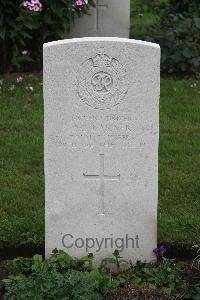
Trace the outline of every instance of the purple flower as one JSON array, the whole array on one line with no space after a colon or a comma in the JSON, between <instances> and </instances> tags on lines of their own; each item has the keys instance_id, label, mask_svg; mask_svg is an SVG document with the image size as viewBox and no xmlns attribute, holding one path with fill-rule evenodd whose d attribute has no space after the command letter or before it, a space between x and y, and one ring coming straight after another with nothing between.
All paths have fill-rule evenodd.
<instances>
[{"instance_id":1,"label":"purple flower","mask_svg":"<svg viewBox=\"0 0 200 300\"><path fill-rule=\"evenodd\" d=\"M16 80L17 83L21 83L23 81L23 77L22 76L18 76L16 79Z\"/></svg>"},{"instance_id":2,"label":"purple flower","mask_svg":"<svg viewBox=\"0 0 200 300\"><path fill-rule=\"evenodd\" d=\"M163 257L166 251L166 248L162 245L158 247L153 250L153 254L154 253L159 257Z\"/></svg>"},{"instance_id":3,"label":"purple flower","mask_svg":"<svg viewBox=\"0 0 200 300\"><path fill-rule=\"evenodd\" d=\"M111 274L112 277L116 277L120 274L114 271L112 271Z\"/></svg>"},{"instance_id":4,"label":"purple flower","mask_svg":"<svg viewBox=\"0 0 200 300\"><path fill-rule=\"evenodd\" d=\"M42 7L43 8L41 1L40 3L40 0L28 0L30 1L26 1L22 2L21 6L31 11L33 11L37 12L42 11Z\"/></svg>"}]
</instances>

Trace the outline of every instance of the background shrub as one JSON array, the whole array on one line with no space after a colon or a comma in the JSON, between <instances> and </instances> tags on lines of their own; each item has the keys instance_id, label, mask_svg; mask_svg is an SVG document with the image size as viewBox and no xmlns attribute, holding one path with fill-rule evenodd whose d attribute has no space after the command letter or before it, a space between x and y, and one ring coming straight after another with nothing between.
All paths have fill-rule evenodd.
<instances>
[{"instance_id":1,"label":"background shrub","mask_svg":"<svg viewBox=\"0 0 200 300\"><path fill-rule=\"evenodd\" d=\"M155 42L160 44L162 51L161 66L163 71L171 73L173 72L177 73L198 74L200 69L200 33L199 35L200 27L200 0L185 0L181 1L171 0L155 0L148 4L145 0L140 0L134 8L133 11L133 15L139 16L136 23L133 25L132 32L132 37L143 39L149 41Z\"/></svg>"},{"instance_id":2,"label":"background shrub","mask_svg":"<svg viewBox=\"0 0 200 300\"><path fill-rule=\"evenodd\" d=\"M93 0L90 0L88 5L78 8L74 5L76 1L72 0L41 0L42 6L43 6L41 11L31 11L21 6L23 0L0 0L0 72L17 71L24 71L37 69L41 69L42 63L42 45L44 42L51 41L55 39L63 38L69 30L75 15L85 14L89 12L89 6L93 4ZM23 49L28 49L28 55L22 55Z\"/></svg>"}]
</instances>

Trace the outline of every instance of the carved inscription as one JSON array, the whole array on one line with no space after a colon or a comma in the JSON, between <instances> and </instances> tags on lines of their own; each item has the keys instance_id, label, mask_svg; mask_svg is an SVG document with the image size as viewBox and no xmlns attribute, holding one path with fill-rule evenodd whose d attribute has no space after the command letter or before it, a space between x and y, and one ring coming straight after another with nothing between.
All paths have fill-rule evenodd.
<instances>
[{"instance_id":1,"label":"carved inscription","mask_svg":"<svg viewBox=\"0 0 200 300\"><path fill-rule=\"evenodd\" d=\"M138 128L137 124L139 120L133 116L129 114L124 114L120 115L116 114L102 115L104 114L95 113L97 114L75 114L71 116L71 121L65 123L65 119L63 119L63 128L60 132L55 135L51 135L50 138L53 144L56 144L60 147L66 147L77 151L85 149L99 149L100 152L104 148L121 148L119 149L141 148L145 146L148 136L152 134L156 136L157 132L153 128L153 124L147 128L145 127Z\"/></svg>"},{"instance_id":2,"label":"carved inscription","mask_svg":"<svg viewBox=\"0 0 200 300\"><path fill-rule=\"evenodd\" d=\"M69 139L73 148L77 148L81 147L85 148L104 147L109 148L117 146L123 147L128 147L128 144L131 143L134 138L134 124L132 121L132 116L126 115L106 115L108 116L96 114L98 115L72 115L70 135Z\"/></svg>"},{"instance_id":3,"label":"carved inscription","mask_svg":"<svg viewBox=\"0 0 200 300\"><path fill-rule=\"evenodd\" d=\"M83 103L93 108L102 110L109 109L119 104L124 100L126 95L128 91L128 79L126 70L123 66L119 61L119 60L107 54L102 47L99 52L99 53L89 58L82 64L78 74L77 82L77 86L78 94Z\"/></svg>"}]
</instances>

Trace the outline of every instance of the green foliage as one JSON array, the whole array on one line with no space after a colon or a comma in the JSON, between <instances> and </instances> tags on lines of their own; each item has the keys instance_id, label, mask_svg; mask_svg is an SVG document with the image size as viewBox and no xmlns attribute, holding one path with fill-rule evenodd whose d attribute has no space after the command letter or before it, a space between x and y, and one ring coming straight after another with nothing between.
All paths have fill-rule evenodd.
<instances>
[{"instance_id":1,"label":"green foliage","mask_svg":"<svg viewBox=\"0 0 200 300\"><path fill-rule=\"evenodd\" d=\"M6 285L6 291L5 299L11 300L15 300L19 299L23 300L31 299L29 300L58 299L74 300L73 299L79 300L83 299L88 300L98 300L103 299L102 295L97 291L96 287L96 283L92 276L89 273L72 270L70 270L64 273L53 272L37 273L36 275L32 274L27 277L21 273L17 276L10 276L9 279L5 280L4 281Z\"/></svg>"},{"instance_id":2,"label":"green foliage","mask_svg":"<svg viewBox=\"0 0 200 300\"><path fill-rule=\"evenodd\" d=\"M173 14L181 13L187 15L189 15L198 16L199 8L200 10L200 5L199 0L183 0L179 1L175 0L171 0L163 1L159 2L158 0L153 0L158 3L157 4L159 8L162 8L168 12L166 13L175 13Z\"/></svg>"},{"instance_id":3,"label":"green foliage","mask_svg":"<svg viewBox=\"0 0 200 300\"><path fill-rule=\"evenodd\" d=\"M198 272L198 281L192 282L196 274L191 273L190 280L185 275L185 266L179 263L175 263L175 260L172 260L164 258L163 259L162 263L154 264L147 264L139 262L129 270L129 275L135 284L144 286L149 288L153 288L153 289L157 288L161 291L171 296L174 296L178 298L194 300L199 299L200 295L200 287L199 283L200 277L200 272ZM191 270L192 273L192 266L190 266Z\"/></svg>"},{"instance_id":4,"label":"green foliage","mask_svg":"<svg viewBox=\"0 0 200 300\"><path fill-rule=\"evenodd\" d=\"M159 43L161 47L162 51L161 63L163 71L174 72L180 72L192 74L198 73L200 69L200 37L199 33L200 29L200 18L194 18L186 17L181 14L170 14L161 20L159 28L155 25L149 26L147 40Z\"/></svg>"},{"instance_id":5,"label":"green foliage","mask_svg":"<svg viewBox=\"0 0 200 300\"><path fill-rule=\"evenodd\" d=\"M70 269L79 270L90 270L92 266L92 259L91 255L78 259L70 257L65 251L55 249L49 259L45 260L44 261L41 255L36 255L31 258L17 258L12 261L11 260L10 266L14 274L22 273L23 274L27 276L33 273L44 273L54 271L63 273Z\"/></svg>"},{"instance_id":6,"label":"green foliage","mask_svg":"<svg viewBox=\"0 0 200 300\"><path fill-rule=\"evenodd\" d=\"M157 265L145 264L138 262L135 267L133 267L132 271L131 276L134 282L138 284L142 283L149 287L155 286L161 289L162 291L171 295L176 295L183 291L187 289L187 286L185 281L182 277L181 273L181 269L179 265L175 264L173 260L163 259L162 263Z\"/></svg>"},{"instance_id":7,"label":"green foliage","mask_svg":"<svg viewBox=\"0 0 200 300\"><path fill-rule=\"evenodd\" d=\"M115 250L113 253L114 258L110 257L103 259L101 263L101 270L104 270L106 272L111 272L113 274L119 274L124 271L128 269L129 267L129 265L127 261L123 260L120 254L119 250Z\"/></svg>"},{"instance_id":8,"label":"green foliage","mask_svg":"<svg viewBox=\"0 0 200 300\"><path fill-rule=\"evenodd\" d=\"M33 258L18 258L13 260L10 264L12 273L4 282L6 289L6 294L5 299L33 299L37 300L48 299L77 299L90 300L103 299L101 295L111 293L116 291L117 287L122 283L122 278L114 279L108 274L97 269L95 269L89 272L88 265L86 269L85 266L86 262L92 263L92 256L89 255L80 259L73 258L63 251L55 250L48 260L43 260L42 256L38 255L33 256Z\"/></svg>"},{"instance_id":9,"label":"green foliage","mask_svg":"<svg viewBox=\"0 0 200 300\"><path fill-rule=\"evenodd\" d=\"M140 13L140 17L137 23L132 30L132 36L160 44L162 52L161 63L162 70L166 72L173 73L173 72L178 73L192 74L199 75L200 65L200 37L199 33L200 29L200 1L196 0L190 0L178 1L174 0L164 1L159 1L155 0L148 3L141 0L140 12L138 6L135 7L135 11ZM144 16L150 16L150 19L146 20Z\"/></svg>"},{"instance_id":10,"label":"green foliage","mask_svg":"<svg viewBox=\"0 0 200 300\"><path fill-rule=\"evenodd\" d=\"M74 9L74 0L42 0L43 8L41 12L30 11L20 6L23 0L0 0L0 12L1 10L0 19L0 72L4 72L14 70L26 70L27 67L37 68L37 66L41 66L42 52L42 47L43 43L55 39L63 38L69 30L76 14L79 16L89 13L89 5L81 9ZM21 51L27 48L30 52L30 55L22 56ZM88 4L93 5L93 0L90 0Z\"/></svg>"},{"instance_id":11,"label":"green foliage","mask_svg":"<svg viewBox=\"0 0 200 300\"><path fill-rule=\"evenodd\" d=\"M137 262L135 266L131 265L130 268L125 271L114 274L111 272L105 272L100 269L85 269L83 262L87 260L92 261L92 255L79 259L73 258L63 251L54 250L54 253L45 261L40 255L36 255L32 258L19 258L15 259L10 263L11 273L8 278L3 280L6 290L5 299L12 300L22 299L27 300L60 299L93 300L104 299L116 292L119 287L132 282L137 286L141 286L146 289L151 289L168 294L168 295L183 299L197 300L200 296L200 270L194 269L192 265L186 266L169 259L163 258L161 262L149 264ZM114 254L120 262L119 254L115 250Z\"/></svg>"},{"instance_id":12,"label":"green foliage","mask_svg":"<svg viewBox=\"0 0 200 300\"><path fill-rule=\"evenodd\" d=\"M90 275L95 279L96 285L97 290L104 295L106 294L106 295L114 293L116 291L120 284L122 284L127 280L124 280L123 276L119 276L115 278L112 277L111 274L105 272L98 269L95 269L90 272Z\"/></svg>"}]
</instances>

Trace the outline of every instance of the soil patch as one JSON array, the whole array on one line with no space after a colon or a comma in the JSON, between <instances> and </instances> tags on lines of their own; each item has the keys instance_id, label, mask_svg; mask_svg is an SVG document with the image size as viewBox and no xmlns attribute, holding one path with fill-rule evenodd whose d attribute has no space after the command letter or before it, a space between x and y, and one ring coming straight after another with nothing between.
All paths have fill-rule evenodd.
<instances>
[{"instance_id":1,"label":"soil patch","mask_svg":"<svg viewBox=\"0 0 200 300\"><path fill-rule=\"evenodd\" d=\"M129 284L119 289L117 293L109 299L112 300L171 300L175 298L163 294L158 291L154 290L151 290L140 287L136 287L134 284L130 283Z\"/></svg>"},{"instance_id":2,"label":"soil patch","mask_svg":"<svg viewBox=\"0 0 200 300\"><path fill-rule=\"evenodd\" d=\"M0 248L0 261L3 260L13 259L17 257L31 257L35 255L36 254L40 254L44 256L45 249L44 245L34 245L30 244L29 246L28 244L26 245L13 246L7 245L2 245Z\"/></svg>"}]
</instances>

